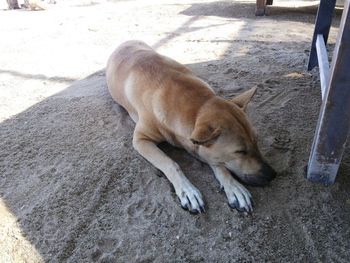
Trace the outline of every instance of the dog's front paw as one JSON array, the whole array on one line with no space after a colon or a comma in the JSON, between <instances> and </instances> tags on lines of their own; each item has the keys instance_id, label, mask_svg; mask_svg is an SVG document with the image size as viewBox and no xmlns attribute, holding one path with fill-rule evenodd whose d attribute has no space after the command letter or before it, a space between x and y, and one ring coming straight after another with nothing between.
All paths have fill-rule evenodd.
<instances>
[{"instance_id":1,"label":"dog's front paw","mask_svg":"<svg viewBox=\"0 0 350 263\"><path fill-rule=\"evenodd\" d=\"M195 214L203 212L205 212L203 199L201 194L197 188L193 186L190 182L187 182L182 185L176 189L176 193L181 203L182 208L189 211L191 213Z\"/></svg>"},{"instance_id":2,"label":"dog's front paw","mask_svg":"<svg viewBox=\"0 0 350 263\"><path fill-rule=\"evenodd\" d=\"M251 213L253 210L252 206L251 195L249 191L242 185L236 181L232 182L228 185L224 186L224 190L228 199L229 206L232 208L236 209L241 212L246 212Z\"/></svg>"}]
</instances>

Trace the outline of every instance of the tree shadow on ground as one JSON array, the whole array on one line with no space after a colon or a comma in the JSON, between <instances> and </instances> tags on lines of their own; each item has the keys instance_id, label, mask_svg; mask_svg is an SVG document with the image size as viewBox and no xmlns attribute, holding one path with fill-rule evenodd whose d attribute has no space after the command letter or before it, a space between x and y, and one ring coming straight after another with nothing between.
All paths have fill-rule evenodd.
<instances>
[{"instance_id":1,"label":"tree shadow on ground","mask_svg":"<svg viewBox=\"0 0 350 263\"><path fill-rule=\"evenodd\" d=\"M307 6L302 6L292 7L273 5L267 7L267 17L255 17L255 6L256 6L254 2L238 1L217 1L213 2L196 3L192 4L189 8L181 12L181 14L191 16L216 16L228 18L248 18L257 20L262 19L267 19L271 17L275 20L280 20L298 22L314 23L318 7L318 4L311 4ZM338 19L340 17L342 10L340 9L335 9L335 15ZM336 24L340 22L335 21Z\"/></svg>"}]
</instances>

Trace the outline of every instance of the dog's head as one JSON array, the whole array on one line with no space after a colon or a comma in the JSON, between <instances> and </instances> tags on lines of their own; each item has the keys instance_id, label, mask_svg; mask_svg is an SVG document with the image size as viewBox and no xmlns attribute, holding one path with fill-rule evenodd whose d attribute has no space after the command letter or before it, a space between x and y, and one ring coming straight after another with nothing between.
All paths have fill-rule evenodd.
<instances>
[{"instance_id":1,"label":"dog's head","mask_svg":"<svg viewBox=\"0 0 350 263\"><path fill-rule=\"evenodd\" d=\"M275 177L276 173L270 165L265 161L260 152L257 145L256 133L249 122L245 110L247 105L255 93L256 88L253 88L235 97L230 101L217 98L214 99L201 109L197 117L194 129L191 135L191 139L192 143L198 145L198 154L208 162L214 165L223 165L240 178L243 182L253 185L265 185Z\"/></svg>"}]
</instances>

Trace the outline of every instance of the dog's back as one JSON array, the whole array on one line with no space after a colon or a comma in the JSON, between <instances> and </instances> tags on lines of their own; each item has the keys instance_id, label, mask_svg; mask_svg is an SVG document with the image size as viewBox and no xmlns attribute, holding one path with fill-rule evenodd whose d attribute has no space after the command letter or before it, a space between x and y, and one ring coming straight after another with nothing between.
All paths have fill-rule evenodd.
<instances>
[{"instance_id":1,"label":"dog's back","mask_svg":"<svg viewBox=\"0 0 350 263\"><path fill-rule=\"evenodd\" d=\"M204 101L215 95L208 85L197 77L186 67L172 59L158 54L149 46L143 42L139 41L127 41L116 49L111 56L108 61L106 74L108 87L113 99L115 100L126 109L136 123L139 118L139 114L148 114L147 119L152 115L158 121L162 122L166 120L169 122L164 126L173 126L171 122L179 122L178 118L182 118L181 123L186 123L191 122L190 125L193 125L194 116ZM171 112L167 109L177 109L177 112ZM176 114L179 116L169 116L169 114ZM179 113L179 111L185 112L187 113ZM143 103L147 100L147 104ZM166 118L163 114L167 114Z\"/></svg>"},{"instance_id":2,"label":"dog's back","mask_svg":"<svg viewBox=\"0 0 350 263\"><path fill-rule=\"evenodd\" d=\"M147 53L149 58L152 53L152 49L148 46L142 42L136 41L129 41L124 43L115 50L110 57L107 64L106 73L107 83L109 91L113 99L125 108L129 113L136 113L134 107L130 103L127 97L126 92L127 81L131 74L131 73L135 72L136 67L139 65L139 60L144 60L145 56Z\"/></svg>"}]
</instances>

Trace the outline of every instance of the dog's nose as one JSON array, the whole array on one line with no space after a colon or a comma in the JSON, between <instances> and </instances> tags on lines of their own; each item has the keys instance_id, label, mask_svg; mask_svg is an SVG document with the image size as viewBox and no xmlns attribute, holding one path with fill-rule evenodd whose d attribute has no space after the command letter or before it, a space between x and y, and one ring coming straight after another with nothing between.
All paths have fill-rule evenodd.
<instances>
[{"instance_id":1,"label":"dog's nose","mask_svg":"<svg viewBox=\"0 0 350 263\"><path fill-rule=\"evenodd\" d=\"M270 165L265 162L263 162L262 166L258 173L255 175L245 175L243 180L246 183L253 186L264 186L266 185L275 178L277 173L275 171Z\"/></svg>"}]
</instances>

